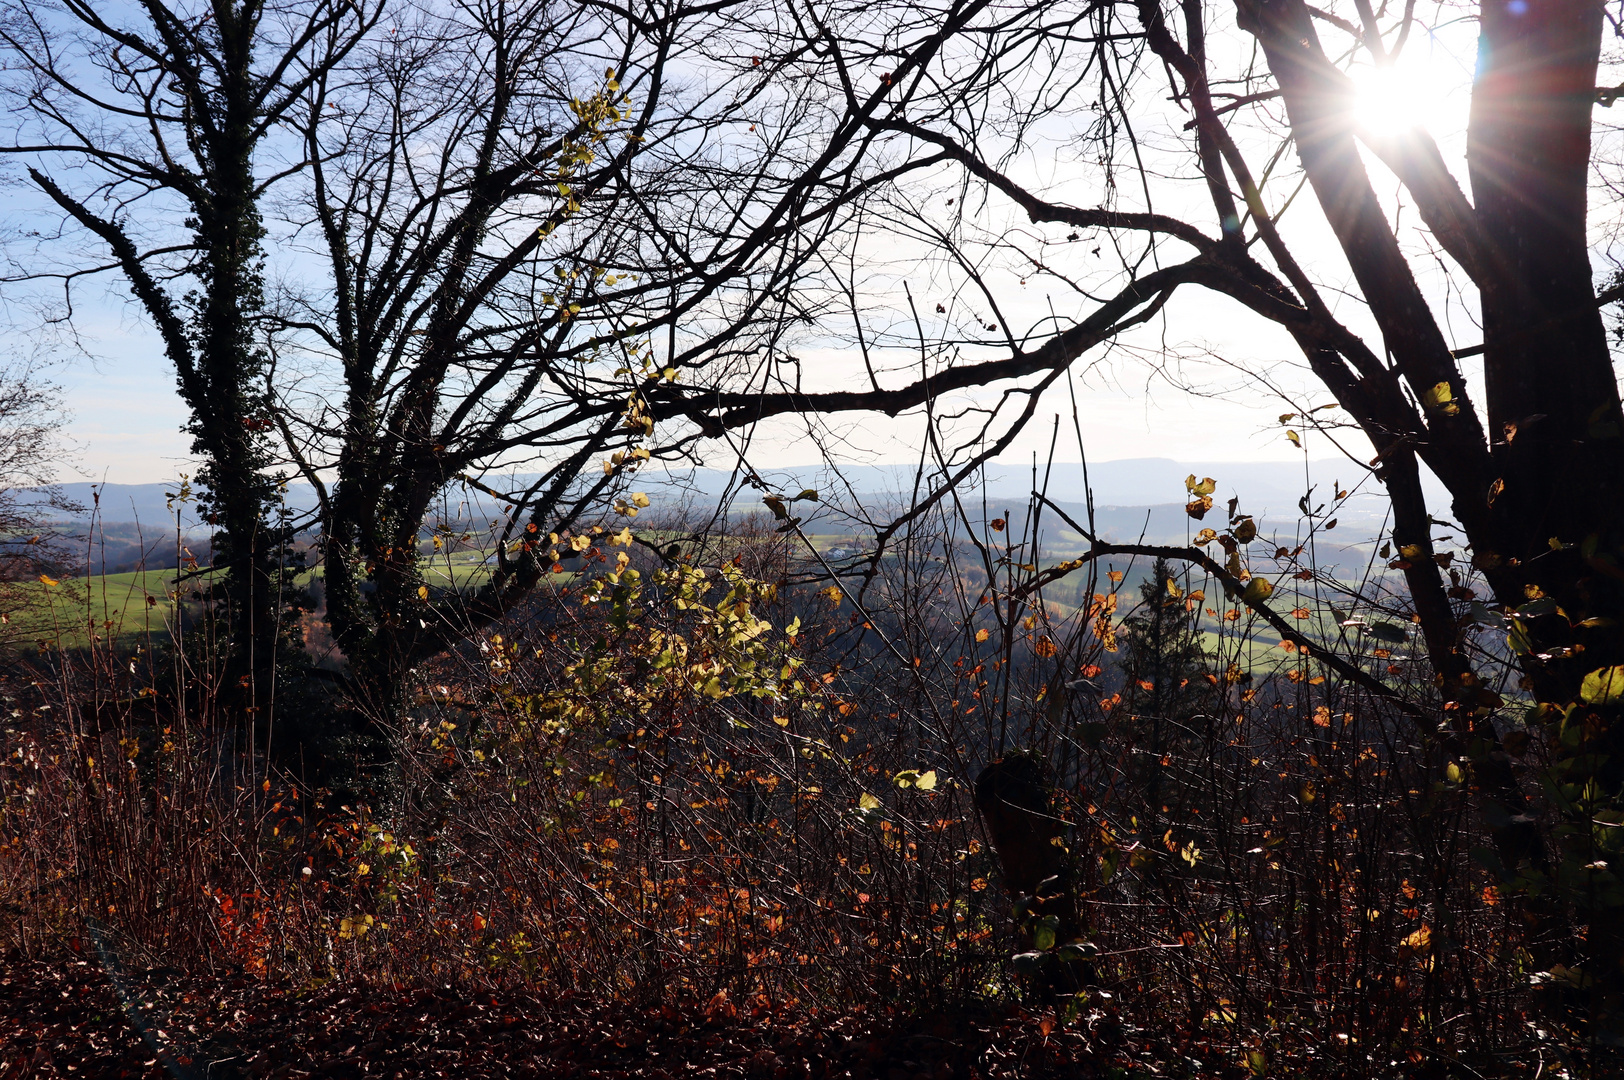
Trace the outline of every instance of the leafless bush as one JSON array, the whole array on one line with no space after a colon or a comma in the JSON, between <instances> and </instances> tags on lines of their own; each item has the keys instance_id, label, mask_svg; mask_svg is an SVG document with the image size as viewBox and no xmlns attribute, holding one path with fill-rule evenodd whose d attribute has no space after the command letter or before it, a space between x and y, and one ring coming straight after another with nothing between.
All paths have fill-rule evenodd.
<instances>
[{"instance_id":1,"label":"leafless bush","mask_svg":"<svg viewBox=\"0 0 1624 1080\"><path fill-rule=\"evenodd\" d=\"M1539 1041L1528 1022L1527 926L1496 887L1461 772L1443 743L1343 669L1379 670L1414 703L1431 693L1425 667L1353 628L1341 661L1279 639L1251 606L1224 598L1223 583L1190 574L1132 589L1144 561L1077 561L1084 587L1060 588L1038 502L990 523L957 508L922 517L862 573L828 584L828 558L805 534L747 517L700 537L668 522L655 545L631 545L612 528L583 531L577 572L557 568L536 602L417 671L406 722L393 733L395 776L363 796L307 790L213 717L102 654L58 658L54 685L35 678L7 735L0 868L8 948L38 955L100 939L145 961L247 972L266 979L348 978L536 987L633 1000L694 998L725 1014L752 1004L933 1006L1001 998L1055 1006L1062 1021L1169 1027L1181 1038L1232 1047L1243 1066L1292 1061L1339 1075L1376 1075L1442 1061L1498 1068ZM969 793L982 766L1014 751L1035 756L1056 780L1052 807L1078 912L1079 940L1047 938L1031 896L1011 896ZM1117 667L1139 614L1152 605L1201 629L1206 653L1178 712L1152 717ZM1302 597L1333 586L1383 604L1380 581L1340 582L1284 548L1249 565Z\"/></svg>"}]
</instances>

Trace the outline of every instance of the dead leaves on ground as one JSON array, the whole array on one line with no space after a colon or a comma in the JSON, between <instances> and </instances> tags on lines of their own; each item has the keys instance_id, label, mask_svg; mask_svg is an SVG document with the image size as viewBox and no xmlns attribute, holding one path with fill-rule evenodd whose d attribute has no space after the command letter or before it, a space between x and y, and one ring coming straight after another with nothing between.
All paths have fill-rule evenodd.
<instances>
[{"instance_id":1,"label":"dead leaves on ground","mask_svg":"<svg viewBox=\"0 0 1624 1080\"><path fill-rule=\"evenodd\" d=\"M1053 1014L987 1008L899 1019L860 1009L840 1015L721 999L648 1007L597 1003L582 995L552 1000L518 990L495 994L332 985L312 990L277 989L246 979L210 979L153 971L120 980L127 1009L95 960L50 964L14 962L0 966L0 1080L54 1077L363 1077L548 1078L683 1080L1000 1080L1005 1077L1101 1077L1158 1060L1192 1062L1199 1048L1175 1049L1121 1024L1113 1013L1094 1009L1069 1027L1056 1024ZM1245 1070L1214 1046L1209 1077L1240 1077Z\"/></svg>"}]
</instances>

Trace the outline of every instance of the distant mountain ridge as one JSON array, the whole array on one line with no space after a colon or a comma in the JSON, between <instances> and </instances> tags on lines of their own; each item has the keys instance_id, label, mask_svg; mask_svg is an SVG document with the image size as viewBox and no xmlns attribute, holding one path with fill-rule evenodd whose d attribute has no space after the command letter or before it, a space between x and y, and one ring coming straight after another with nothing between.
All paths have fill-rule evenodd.
<instances>
[{"instance_id":1,"label":"distant mountain ridge","mask_svg":"<svg viewBox=\"0 0 1624 1080\"><path fill-rule=\"evenodd\" d=\"M79 482L54 485L66 500L87 508L84 515L72 515L53 510L46 512L49 518L62 521L85 520L93 514L103 522L138 523L160 529L174 530L179 512L182 532L206 527L196 511L195 500L172 502L172 496L180 491L178 480L160 483L126 484ZM316 506L315 492L308 484L289 484L288 508L296 513L308 512ZM20 494L24 503L44 501L46 489L24 489Z\"/></svg>"},{"instance_id":2,"label":"distant mountain ridge","mask_svg":"<svg viewBox=\"0 0 1624 1080\"><path fill-rule=\"evenodd\" d=\"M1024 505L1035 486L1054 501L1082 506L1091 487L1095 509L1157 509L1157 518L1171 506L1180 511L1187 498L1186 476L1211 477L1216 481L1215 502L1220 509L1237 497L1240 511L1280 520L1299 516L1299 502L1312 484L1314 504L1329 503L1334 483L1348 490L1364 473L1363 467L1341 458L1291 462L1188 463L1162 458L1140 458L1091 463L1085 468L1081 463L1058 463L1048 470L1002 464L989 466L979 487L973 486L964 493L966 503L986 502L989 516ZM916 473L913 467L897 465L843 465L838 480L826 465L761 470L762 478L782 492L792 493L807 488L842 496L849 490L863 497L905 496L911 493ZM732 474L722 470L703 468L672 474L670 483L714 499L724 491ZM1368 479L1356 503L1364 514L1385 506L1385 491L1379 483ZM1442 509L1449 505L1443 486L1428 474L1422 476L1429 502ZM647 471L642 474L652 497L661 487Z\"/></svg>"},{"instance_id":3,"label":"distant mountain ridge","mask_svg":"<svg viewBox=\"0 0 1624 1080\"><path fill-rule=\"evenodd\" d=\"M1316 485L1315 502L1325 499L1336 480L1345 487L1360 475L1360 467L1341 458L1301 462L1192 463L1163 458L1139 458L1091 463L1085 468L1081 463L1061 463L1037 472L1036 483L1055 501L1081 507L1090 484L1097 510L1155 509L1155 532L1163 531L1165 516L1186 499L1184 479L1192 473L1217 480L1216 501L1221 508L1231 496L1239 498L1242 511L1279 520L1297 515L1297 504L1311 482ZM829 467L821 464L762 470L763 480L783 491L818 490L828 499L843 501L849 492L865 499L906 496L912 491L916 469L906 465L842 465L838 479ZM103 522L140 522L173 529L177 517L169 501L178 483L125 484L67 483L57 486L68 499L96 510ZM640 486L659 501L688 497L715 500L733 486L734 473L710 467L661 472L656 466L639 474ZM965 492L966 500L978 505L985 497L990 514L1023 506L1035 483L1032 467L996 463L988 467L981 485ZM315 493L307 483L289 483L286 503L294 513L307 513L316 507ZM202 527L193 504L179 504L183 531ZM1441 485L1428 476L1428 497L1441 507L1448 505ZM1133 515L1112 513L1113 524L1121 529ZM1366 491L1378 499L1385 495L1378 484L1366 483ZM527 474L515 473L508 478L515 488L526 481ZM505 485L493 475L486 482L497 489ZM745 489L745 500L753 502L759 498Z\"/></svg>"}]
</instances>

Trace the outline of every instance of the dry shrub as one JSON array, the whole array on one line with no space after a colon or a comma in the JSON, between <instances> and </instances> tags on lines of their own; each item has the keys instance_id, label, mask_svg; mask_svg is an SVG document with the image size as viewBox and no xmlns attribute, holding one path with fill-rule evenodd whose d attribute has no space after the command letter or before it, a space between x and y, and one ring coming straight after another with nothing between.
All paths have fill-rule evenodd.
<instances>
[{"instance_id":1,"label":"dry shrub","mask_svg":"<svg viewBox=\"0 0 1624 1080\"><path fill-rule=\"evenodd\" d=\"M7 737L0 866L9 947L35 955L81 941L91 925L114 947L153 963L245 971L271 980L363 979L492 988L517 985L624 1000L695 999L722 1015L753 1005L849 1006L874 1000L913 1009L996 997L1055 1003L1060 1018L1160 1028L1229 1045L1250 1069L1290 1060L1353 1076L1451 1062L1509 1071L1534 1052L1524 925L1473 852L1485 842L1460 770L1408 719L1264 637L1246 619L1226 620L1206 656L1201 704L1175 717L1138 714L1111 650L1133 603L1120 573L1091 579L1066 602L1000 608L982 597L1019 595L1039 559L990 553L979 568L938 534L901 548L860 593L777 586L800 573L781 537L716 539L665 569L634 549L593 538L592 573L559 579L532 607L423 669L407 718L395 731L395 773L368 794L307 791L245 750L243 729L120 689L110 667L97 685L43 687ZM1072 962L1009 902L968 797L978 766L1017 746L1048 764L1089 949L1069 981L1044 974ZM1424 670L1412 662L1416 700L1427 694ZM1553 1035L1537 1053L1567 1053Z\"/></svg>"},{"instance_id":2,"label":"dry shrub","mask_svg":"<svg viewBox=\"0 0 1624 1080\"><path fill-rule=\"evenodd\" d=\"M244 751L247 728L184 722L154 695L129 695L93 714L64 696L8 737L3 885L13 946L30 954L80 943L92 920L116 947L150 963L232 967L265 977L422 979L491 985L515 982L622 997L697 996L727 1002L763 995L774 1002L964 997L997 968L987 878L962 788L911 753L902 761L859 731L867 717L808 666L821 614L840 619L829 600L816 601L801 621L776 589L744 574L742 551L708 574L690 567L648 574L626 564L593 582L558 589L538 622L487 633L426 674L395 744L398 772L372 801L308 790ZM891 777L906 769L920 779L900 788ZM34 919L47 903L55 919Z\"/></svg>"},{"instance_id":3,"label":"dry shrub","mask_svg":"<svg viewBox=\"0 0 1624 1080\"><path fill-rule=\"evenodd\" d=\"M612 561L606 577L558 590L545 621L492 634L470 650L456 679L446 667L426 682L401 746L399 828L416 838L409 856L380 876L373 853L395 838L365 824L352 849L368 868L377 919L355 957L399 977L429 973L497 982L514 979L614 996L685 996L815 1001L963 996L990 970L988 901L963 789L913 756L903 761L860 733L861 716L818 671L816 641L839 614L825 598L793 614L788 596L744 573L744 551L707 573L688 565L654 573ZM909 769L931 777L899 788L892 775Z\"/></svg>"}]
</instances>

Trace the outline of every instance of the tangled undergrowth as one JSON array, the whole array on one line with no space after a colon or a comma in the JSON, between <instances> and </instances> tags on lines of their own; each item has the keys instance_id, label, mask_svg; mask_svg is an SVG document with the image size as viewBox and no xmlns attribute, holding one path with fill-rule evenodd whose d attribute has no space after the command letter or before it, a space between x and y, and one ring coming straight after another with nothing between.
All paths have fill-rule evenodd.
<instances>
[{"instance_id":1,"label":"tangled undergrowth","mask_svg":"<svg viewBox=\"0 0 1624 1080\"><path fill-rule=\"evenodd\" d=\"M662 566L605 532L590 539L599 571L567 578L542 602L425 668L392 739L391 769L342 787L306 788L287 759L262 752L273 733L164 692L139 666L60 656L53 677L12 680L0 851L10 1002L2 1018L7 1077L208 1068L196 1075L710 1075L883 1077L1178 1076L1583 1075L1589 1064L1534 1011L1528 967L1538 939L1481 861L1466 788L1446 754L1357 688L1232 619L1216 650L1156 646L1184 667L1158 673L1142 667L1155 625L1200 619L1201 591L1155 578L1137 606L1122 602L1117 571L1075 606L1037 601L1013 614L975 596L1018 594L1012 559L977 575L940 557L919 559L891 592L792 589L780 545L737 542ZM1062 920L1029 895L1014 895L971 793L981 765L1019 752L1054 784L1044 813L1073 912Z\"/></svg>"}]
</instances>

